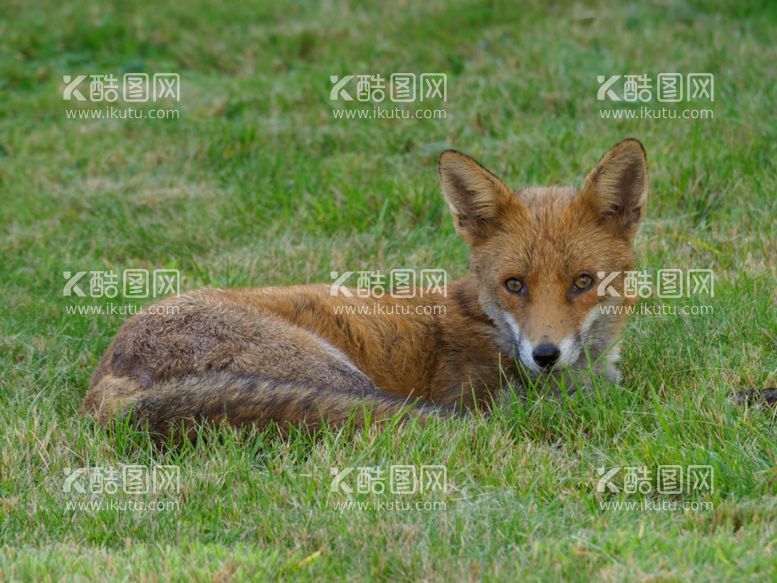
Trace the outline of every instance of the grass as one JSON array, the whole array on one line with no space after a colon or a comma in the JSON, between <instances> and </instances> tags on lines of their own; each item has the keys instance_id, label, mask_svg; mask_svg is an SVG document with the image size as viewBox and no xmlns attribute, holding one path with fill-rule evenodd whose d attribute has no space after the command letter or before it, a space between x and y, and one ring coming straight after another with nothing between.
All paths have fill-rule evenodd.
<instances>
[{"instance_id":1,"label":"grass","mask_svg":"<svg viewBox=\"0 0 777 583\"><path fill-rule=\"evenodd\" d=\"M245 3L228 10L204 2L102 3L10 0L0 18L0 352L0 580L116 579L489 580L768 580L777 578L777 443L773 408L734 406L727 397L734 390L775 385L777 333L774 308L777 198L774 61L777 12L768 2L596 3L591 7L561 3L453 2ZM709 268L716 276L712 315L633 316L625 334L622 388L557 401L535 393L492 416L408 426L280 437L271 431L247 435L216 428L192 447L160 452L131 430L108 432L77 415L91 373L124 317L67 314L67 306L105 302L62 297L63 271L172 268L181 270L183 288L329 282L331 270L445 267L453 278L466 273L466 246L456 238L438 191L434 161L442 148L455 147L474 155L513 185L578 182L606 149L626 135L642 139L652 167L648 215L637 241L640 268ZM177 71L182 80L180 120L71 120L62 99L62 74ZM334 120L329 75L409 71L448 74L446 120ZM714 120L612 120L599 116L597 74L708 72L715 74ZM62 486L69 467L171 464L180 466L181 492L160 499L178 503L169 511L71 510ZM445 464L448 492L435 494L445 510L334 509L341 496L330 492L330 467ZM715 491L684 500L713 505L702 510L652 511L602 508L602 501L661 501L656 495L598 494L597 467L710 464L715 472ZM156 500L118 494L112 500Z\"/></svg>"}]
</instances>

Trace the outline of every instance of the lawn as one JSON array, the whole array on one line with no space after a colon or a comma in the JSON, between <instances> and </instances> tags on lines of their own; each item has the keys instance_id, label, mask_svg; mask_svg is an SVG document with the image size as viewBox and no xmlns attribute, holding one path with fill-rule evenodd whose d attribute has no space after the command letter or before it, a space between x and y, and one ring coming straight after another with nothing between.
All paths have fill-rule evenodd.
<instances>
[{"instance_id":1,"label":"lawn","mask_svg":"<svg viewBox=\"0 0 777 583\"><path fill-rule=\"evenodd\" d=\"M0 472L0 580L467 580L692 581L777 580L777 445L775 408L732 403L733 391L776 386L777 131L774 117L777 10L775 4L701 1L623 3L475 2L245 2L237 4L5 0L0 16ZM331 283L333 271L445 268L452 279L467 273L467 247L456 235L439 192L435 160L449 146L470 153L513 186L578 183L612 144L630 135L641 140L649 153L651 194L636 244L639 270L712 269L715 293L671 300L650 295L640 305L675 311L632 315L624 337L621 386L559 399L534 390L490 416L326 430L316 434L206 430L196 444L160 450L128 425L108 431L78 414L92 372L130 308L153 300L65 295L66 272L178 269L181 288ZM95 119L67 113L106 105L64 98L65 76L136 73L180 75L179 98L136 107L179 112L165 119ZM443 109L444 119L347 119L333 111L373 111L372 104L330 95L333 76L445 73L448 98L401 104L402 110ZM676 73L713 75L715 98L671 103L597 101L598 76L645 75ZM373 487L400 465L418 473L442 466L444 486L409 493L359 492L362 468L372 469ZM173 466L179 480L166 488L98 493L95 484L131 467L153 476L160 466ZM677 494L658 493L658 467L708 468L713 484ZM700 119L607 118L603 110L640 111L640 107L709 110ZM634 467L649 473L646 492L626 489ZM599 489L601 474L615 469L623 484ZM346 469L347 494L332 475Z\"/></svg>"}]
</instances>

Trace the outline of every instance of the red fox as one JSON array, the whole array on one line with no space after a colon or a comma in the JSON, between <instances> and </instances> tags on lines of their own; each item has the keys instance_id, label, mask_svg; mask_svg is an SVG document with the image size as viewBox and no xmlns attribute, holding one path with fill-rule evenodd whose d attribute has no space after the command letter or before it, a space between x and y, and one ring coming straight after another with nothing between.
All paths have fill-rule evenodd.
<instances>
[{"instance_id":1,"label":"red fox","mask_svg":"<svg viewBox=\"0 0 777 583\"><path fill-rule=\"evenodd\" d=\"M157 435L166 435L177 425L190 432L203 422L227 422L236 426L264 426L271 421L313 428L368 414L374 419L397 415L448 415L497 402L508 386L525 386L528 380L565 376L574 384L584 383L585 374L599 374L617 383L618 339L626 320L627 310L603 310L605 306L627 306L634 302L623 293L624 273L635 265L631 242L644 211L647 194L647 158L642 144L631 138L616 144L586 177L581 187L530 187L515 191L470 157L450 149L439 156L439 179L457 231L470 246L471 275L448 285L447 292L413 298L332 296L329 285L306 285L283 288L203 289L168 298L130 318L120 329L94 373L83 410L103 422L127 414ZM616 293L600 294L601 274L619 274L606 282ZM423 304L436 306L435 310L414 309Z\"/></svg>"}]
</instances>

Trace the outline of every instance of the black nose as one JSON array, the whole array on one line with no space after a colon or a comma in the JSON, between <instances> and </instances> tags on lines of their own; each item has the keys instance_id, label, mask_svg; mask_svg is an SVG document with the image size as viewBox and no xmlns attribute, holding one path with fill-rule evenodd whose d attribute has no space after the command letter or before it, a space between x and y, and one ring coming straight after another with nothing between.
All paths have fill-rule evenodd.
<instances>
[{"instance_id":1,"label":"black nose","mask_svg":"<svg viewBox=\"0 0 777 583\"><path fill-rule=\"evenodd\" d=\"M543 343L534 348L532 355L535 362L542 368L548 368L555 364L560 355L560 351L558 347L551 343Z\"/></svg>"}]
</instances>

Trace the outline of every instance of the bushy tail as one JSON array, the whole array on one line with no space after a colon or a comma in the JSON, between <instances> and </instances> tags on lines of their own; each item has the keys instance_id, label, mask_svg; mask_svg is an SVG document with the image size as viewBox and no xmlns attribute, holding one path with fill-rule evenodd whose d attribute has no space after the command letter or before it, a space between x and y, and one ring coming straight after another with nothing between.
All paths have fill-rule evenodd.
<instances>
[{"instance_id":1,"label":"bushy tail","mask_svg":"<svg viewBox=\"0 0 777 583\"><path fill-rule=\"evenodd\" d=\"M406 416L451 415L452 410L427 404L420 404L375 391L356 391L352 389L304 385L271 379L258 374L244 374L222 371L213 371L158 383L148 388L142 387L135 378L104 375L90 390L84 402L84 411L103 422L129 414L134 421L144 426L157 436L166 436L175 428L181 428L190 435L201 423L226 421L235 426L255 426L260 428L273 421L283 425L288 423L313 430L324 423L337 425L352 417L356 423L361 423L368 417L376 420L398 415Z\"/></svg>"}]
</instances>

